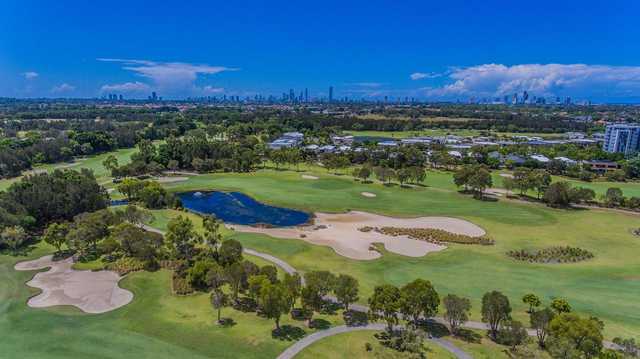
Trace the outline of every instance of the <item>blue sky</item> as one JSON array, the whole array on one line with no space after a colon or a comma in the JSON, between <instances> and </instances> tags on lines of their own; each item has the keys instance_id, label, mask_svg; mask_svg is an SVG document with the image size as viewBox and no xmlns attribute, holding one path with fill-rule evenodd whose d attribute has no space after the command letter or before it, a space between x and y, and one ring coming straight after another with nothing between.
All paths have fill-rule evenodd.
<instances>
[{"instance_id":1,"label":"blue sky","mask_svg":"<svg viewBox=\"0 0 640 359\"><path fill-rule=\"evenodd\" d=\"M471 97L494 97L525 90L537 96L565 96L611 102L640 102L640 28L637 24L640 5L638 1L475 1L361 1L284 2L230 1L52 1L4 0L0 14L0 96L19 97L94 97L109 93L122 94L129 98L146 97L153 90L166 97L274 94L307 88L313 97L326 96L330 85L335 87L336 96L364 97L405 96L427 99L467 99Z\"/></svg>"}]
</instances>

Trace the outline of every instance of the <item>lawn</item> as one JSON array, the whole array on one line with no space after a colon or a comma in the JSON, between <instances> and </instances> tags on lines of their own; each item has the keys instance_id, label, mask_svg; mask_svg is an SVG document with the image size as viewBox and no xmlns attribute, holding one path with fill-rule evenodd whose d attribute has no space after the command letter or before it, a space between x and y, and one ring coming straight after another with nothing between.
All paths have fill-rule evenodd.
<instances>
[{"instance_id":1,"label":"lawn","mask_svg":"<svg viewBox=\"0 0 640 359\"><path fill-rule=\"evenodd\" d=\"M28 259L0 255L0 351L0 358L79 358L83 357L110 358L274 358L292 342L272 338L273 321L258 317L253 313L242 313L229 308L223 309L222 316L234 318L236 325L226 328L214 324L215 313L206 294L178 297L170 294L170 272L162 270L154 273L140 272L127 276L120 284L134 293L133 302L115 311L98 315L85 314L71 307L58 307L43 309L31 309L26 304L27 299L38 291L23 285L33 276L33 272L16 272L12 266L18 261ZM36 258L52 251L51 247L39 245L27 258ZM281 324L294 326L310 332L302 323L283 316ZM319 316L334 325L342 324L341 316Z\"/></svg>"},{"instance_id":2,"label":"lawn","mask_svg":"<svg viewBox=\"0 0 640 359\"><path fill-rule=\"evenodd\" d=\"M443 136L447 135L468 136L480 136L487 133L494 136L507 137L519 136L540 137L548 139L558 138L562 138L563 134L533 133L520 133L508 132L486 131L467 129L424 129L426 130L403 131L345 131L345 134L356 136L369 137L385 137L399 139L411 137L430 136Z\"/></svg>"},{"instance_id":3,"label":"lawn","mask_svg":"<svg viewBox=\"0 0 640 359\"><path fill-rule=\"evenodd\" d=\"M556 210L535 204L524 204L508 201L482 202L457 193L444 172L429 173L426 181L431 187L402 188L355 182L346 176L336 176L317 171L320 180L303 180L297 172L268 170L250 174L216 174L194 177L187 181L168 185L174 191L212 189L239 190L263 202L306 210L340 212L355 209L400 216L438 215L464 218L482 226L496 242L495 246L475 246L453 245L445 251L417 259L386 253L379 260L367 261L350 260L335 254L330 248L307 244L302 241L271 238L263 235L243 234L233 235L248 247L276 255L302 270L325 269L353 275L359 279L362 291L361 302L365 301L374 286L385 282L400 285L419 277L431 280L441 294L455 293L472 298L474 319L479 319L480 298L484 292L495 289L505 292L512 300L515 317L526 322L525 306L518 300L528 292L538 293L547 304L553 297L566 297L579 312L598 316L606 322L606 336L636 336L640 331L637 296L640 291L640 265L637 260L640 249L640 240L630 232L638 226L637 217L602 210L576 211ZM532 264L513 261L504 254L509 250L547 247L552 245L572 245L590 250L596 255L595 259L582 263L554 265ZM364 198L361 191L375 192L377 198Z\"/></svg>"},{"instance_id":4,"label":"lawn","mask_svg":"<svg viewBox=\"0 0 640 359\"><path fill-rule=\"evenodd\" d=\"M61 163L41 165L34 167L34 170L43 170L50 172L57 168L65 168L76 169L85 168L93 170L98 182L109 188L113 187L109 171L101 163L110 155L115 155L118 160L119 165L125 164L129 162L132 155L138 150L134 148L127 148L92 156L69 163ZM22 177L15 177L13 178L0 180L0 191L6 190L11 184L19 180Z\"/></svg>"},{"instance_id":5,"label":"lawn","mask_svg":"<svg viewBox=\"0 0 640 359\"><path fill-rule=\"evenodd\" d=\"M340 334L325 338L311 345L298 354L295 359L337 359L341 358L350 359L379 358L402 358L406 357L392 349L387 348L380 344L374 336L377 331L365 330ZM428 341L424 344L427 348L426 353L426 358L441 359L453 359L455 356L441 347ZM371 351L367 351L365 347L366 343L371 344ZM407 355L406 358L411 357Z\"/></svg>"}]
</instances>

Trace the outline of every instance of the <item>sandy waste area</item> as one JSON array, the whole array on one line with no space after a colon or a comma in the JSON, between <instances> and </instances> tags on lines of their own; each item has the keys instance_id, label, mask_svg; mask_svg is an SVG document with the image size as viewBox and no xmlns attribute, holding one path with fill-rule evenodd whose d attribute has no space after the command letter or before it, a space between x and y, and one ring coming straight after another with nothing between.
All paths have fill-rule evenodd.
<instances>
[{"instance_id":1,"label":"sandy waste area","mask_svg":"<svg viewBox=\"0 0 640 359\"><path fill-rule=\"evenodd\" d=\"M30 298L27 303L30 307L39 308L63 305L69 305L74 306L87 313L104 313L121 307L131 302L133 298L133 293L118 286L118 282L122 278L115 272L106 270L98 271L83 270L81 271L72 269L73 259L69 259L53 262L51 254L35 260L20 262L15 265L15 269L21 271L31 271L51 268L47 271L38 273L26 285L39 289L43 292Z\"/></svg>"},{"instance_id":2,"label":"sandy waste area","mask_svg":"<svg viewBox=\"0 0 640 359\"><path fill-rule=\"evenodd\" d=\"M316 176L310 175L302 175L300 176L304 179L315 180L320 179Z\"/></svg>"},{"instance_id":3,"label":"sandy waste area","mask_svg":"<svg viewBox=\"0 0 640 359\"><path fill-rule=\"evenodd\" d=\"M313 244L329 246L337 253L346 257L359 260L370 260L378 258L382 255L371 247L373 243L382 243L387 251L411 257L420 257L429 253L444 250L446 246L413 239L406 236L389 236L375 231L365 232L357 230L366 226L373 227L432 228L445 230L454 233L472 236L481 236L486 233L482 228L470 222L456 218L440 217L395 218L364 212L352 211L351 212L338 214L316 213L313 225L293 227L275 228L263 228L240 225L230 225L234 230L242 232L261 233L277 238L300 239Z\"/></svg>"}]
</instances>

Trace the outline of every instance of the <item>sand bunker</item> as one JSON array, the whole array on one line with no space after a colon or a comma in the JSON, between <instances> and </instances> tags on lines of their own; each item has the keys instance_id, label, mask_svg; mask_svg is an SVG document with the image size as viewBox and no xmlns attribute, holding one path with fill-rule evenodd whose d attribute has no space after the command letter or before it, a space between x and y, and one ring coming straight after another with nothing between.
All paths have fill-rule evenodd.
<instances>
[{"instance_id":1,"label":"sand bunker","mask_svg":"<svg viewBox=\"0 0 640 359\"><path fill-rule=\"evenodd\" d=\"M50 271L37 273L27 284L32 287L42 289L41 293L29 299L27 303L30 307L37 308L48 307L60 305L69 305L74 306L87 313L104 313L121 307L132 301L133 293L118 286L118 282L122 278L117 273L110 271L79 271L72 269L73 262L72 258L55 262L52 261L52 254L35 260L17 263L14 269L22 271L29 271L38 270L50 267Z\"/></svg>"},{"instance_id":2,"label":"sand bunker","mask_svg":"<svg viewBox=\"0 0 640 359\"><path fill-rule=\"evenodd\" d=\"M511 174L507 173L501 173L500 176L502 177L509 178L513 178L515 177Z\"/></svg>"},{"instance_id":3,"label":"sand bunker","mask_svg":"<svg viewBox=\"0 0 640 359\"><path fill-rule=\"evenodd\" d=\"M357 229L368 226L375 227L432 228L445 230L454 233L472 236L481 236L485 234L484 230L470 222L460 219L444 217L394 218L363 212L353 211L341 214L315 213L314 225L297 227L279 228L260 228L248 226L234 225L234 229L241 232L261 233L280 238L300 239L314 244L329 246L339 254L349 258L361 260L369 260L378 258L382 255L371 248L373 243L382 243L388 251L411 257L420 257L432 252L443 250L446 246L413 239L406 236L389 236L375 231L363 232Z\"/></svg>"},{"instance_id":4,"label":"sand bunker","mask_svg":"<svg viewBox=\"0 0 640 359\"><path fill-rule=\"evenodd\" d=\"M186 181L190 178L189 177L171 176L160 176L162 177L158 177L154 178L154 180L160 183L173 183Z\"/></svg>"},{"instance_id":5,"label":"sand bunker","mask_svg":"<svg viewBox=\"0 0 640 359\"><path fill-rule=\"evenodd\" d=\"M310 175L302 175L300 176L304 179L315 180L320 179L316 176Z\"/></svg>"},{"instance_id":6,"label":"sand bunker","mask_svg":"<svg viewBox=\"0 0 640 359\"><path fill-rule=\"evenodd\" d=\"M369 192L361 192L361 194L362 196L372 198L377 196L376 194Z\"/></svg>"}]
</instances>

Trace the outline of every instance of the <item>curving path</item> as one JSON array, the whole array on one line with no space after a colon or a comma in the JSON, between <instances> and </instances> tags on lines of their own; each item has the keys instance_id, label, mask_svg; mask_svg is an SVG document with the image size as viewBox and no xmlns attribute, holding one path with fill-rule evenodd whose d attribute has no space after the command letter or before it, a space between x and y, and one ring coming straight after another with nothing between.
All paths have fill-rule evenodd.
<instances>
[{"instance_id":1,"label":"curving path","mask_svg":"<svg viewBox=\"0 0 640 359\"><path fill-rule=\"evenodd\" d=\"M290 358L305 347L316 341L328 336L356 330L379 330L372 328L376 328L380 325L385 326L381 324L370 324L363 327L348 327L344 326L343 331L338 331L322 336L320 336L321 333L328 332L335 328L341 328L342 326L332 328L312 334L302 339L294 344L288 349L283 352L279 358ZM279 267L287 273L291 274L299 272L295 268L283 260L272 255L260 252L247 248L243 248L243 253L259 257L268 261ZM471 358L465 353L450 343L441 339L434 338L430 340L439 344L460 358ZM461 326L471 329L488 330L489 326L486 323L474 321L467 321ZM281 357L292 348L297 347L298 343L305 342L306 338L314 337L317 334L318 338L312 340L296 351L289 357ZM369 312L368 306L357 304L351 304L349 309L362 312ZM622 348L613 342L605 341L603 343L605 348L617 350ZM161 234L165 233L151 226L143 225L144 229ZM432 319L437 322L442 324L447 325L446 320L442 317L433 317ZM533 329L527 329L528 336L536 336L536 331ZM333 301L337 301L336 297L328 295L325 299ZM453 350L459 351L462 354L468 356L459 356ZM304 285L304 278L301 274L302 285Z\"/></svg>"},{"instance_id":2,"label":"curving path","mask_svg":"<svg viewBox=\"0 0 640 359\"><path fill-rule=\"evenodd\" d=\"M314 333L303 338L292 345L279 355L276 359L290 359L295 357L300 352L312 344L318 341L331 336L350 332L366 330L378 331L382 331L386 329L386 324L379 323L375 323L364 326L354 326L352 327L343 325L334 327ZM443 340L434 338L426 340L436 343L453 354L460 359L473 359L467 353L461 350L450 343Z\"/></svg>"}]
</instances>

